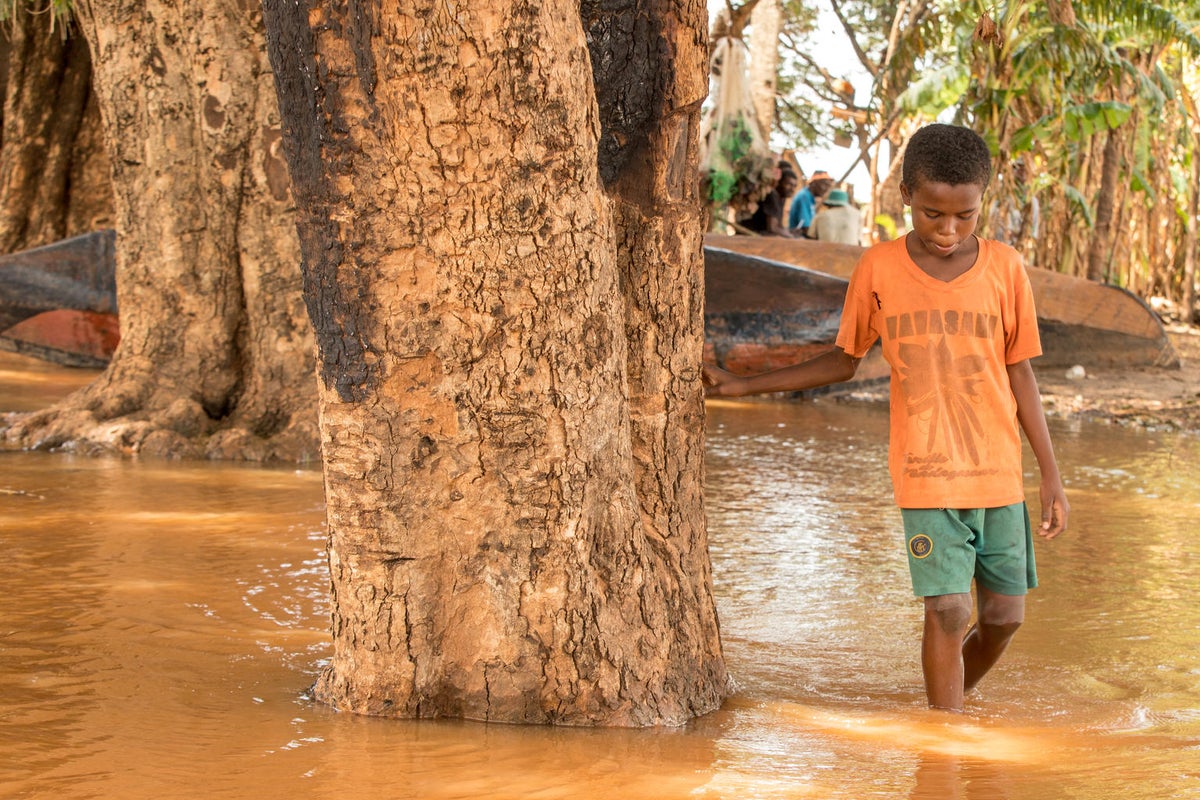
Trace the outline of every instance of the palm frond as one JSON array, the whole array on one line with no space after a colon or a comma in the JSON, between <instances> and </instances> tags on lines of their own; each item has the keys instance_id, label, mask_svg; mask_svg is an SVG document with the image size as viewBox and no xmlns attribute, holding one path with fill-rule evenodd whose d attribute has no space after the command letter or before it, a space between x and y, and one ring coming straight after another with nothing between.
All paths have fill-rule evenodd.
<instances>
[{"instance_id":1,"label":"palm frond","mask_svg":"<svg viewBox=\"0 0 1200 800\"><path fill-rule=\"evenodd\" d=\"M1167 5L1146 0L1088 0L1084 2L1076 2L1076 10L1082 9L1087 19L1107 27L1115 33L1145 38L1162 45L1181 44L1192 56L1200 56L1200 38L1189 24Z\"/></svg>"}]
</instances>

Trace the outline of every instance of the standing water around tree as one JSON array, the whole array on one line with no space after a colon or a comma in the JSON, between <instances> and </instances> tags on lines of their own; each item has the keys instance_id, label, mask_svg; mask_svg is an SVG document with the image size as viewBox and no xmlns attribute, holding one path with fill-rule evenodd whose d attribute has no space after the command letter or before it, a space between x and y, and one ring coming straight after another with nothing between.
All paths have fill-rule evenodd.
<instances>
[{"instance_id":1,"label":"standing water around tree","mask_svg":"<svg viewBox=\"0 0 1200 800\"><path fill-rule=\"evenodd\" d=\"M22 798L290 798L328 795L400 798L973 798L977 800L1143 800L1200 796L1200 544L1192 530L1200 509L1200 440L1193 437L1051 421L1074 510L1070 532L1038 548L1041 587L1030 594L1027 621L1004 661L969 699L961 721L927 711L916 656L922 610L911 594L884 462L885 408L817 402L709 403L708 505L713 566L727 660L739 688L721 711L671 730L592 730L366 718L332 711L306 696L328 647L324 518L320 470L76 457L63 454L0 452L0 588L4 613L0 654L0 796ZM44 406L88 377L0 354L0 404L8 410Z\"/></svg>"}]
</instances>

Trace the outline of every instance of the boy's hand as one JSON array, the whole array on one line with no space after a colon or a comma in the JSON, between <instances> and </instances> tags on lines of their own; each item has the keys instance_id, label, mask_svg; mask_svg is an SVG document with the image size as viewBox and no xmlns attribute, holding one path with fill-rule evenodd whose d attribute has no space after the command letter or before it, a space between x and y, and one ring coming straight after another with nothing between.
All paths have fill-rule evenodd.
<instances>
[{"instance_id":1,"label":"boy's hand","mask_svg":"<svg viewBox=\"0 0 1200 800\"><path fill-rule=\"evenodd\" d=\"M1040 496L1042 512L1042 521L1036 532L1047 539L1053 539L1059 534L1066 530L1070 511L1069 503L1061 482L1042 483L1040 490Z\"/></svg>"},{"instance_id":2,"label":"boy's hand","mask_svg":"<svg viewBox=\"0 0 1200 800\"><path fill-rule=\"evenodd\" d=\"M702 380L705 387L706 396L718 397L723 396L734 396L736 386L742 379L732 373L704 362L702 366Z\"/></svg>"}]
</instances>

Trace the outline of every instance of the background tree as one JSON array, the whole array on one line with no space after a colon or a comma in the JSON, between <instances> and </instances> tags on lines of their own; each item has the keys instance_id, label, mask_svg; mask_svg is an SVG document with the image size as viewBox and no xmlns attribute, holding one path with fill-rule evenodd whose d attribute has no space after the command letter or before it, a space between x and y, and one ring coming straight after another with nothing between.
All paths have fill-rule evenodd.
<instances>
[{"instance_id":1,"label":"background tree","mask_svg":"<svg viewBox=\"0 0 1200 800\"><path fill-rule=\"evenodd\" d=\"M13 3L0 6L0 86L4 100L0 129L0 254L51 243L67 236L113 225L112 194L97 105L91 89L91 66L87 46L65 8Z\"/></svg>"},{"instance_id":2,"label":"background tree","mask_svg":"<svg viewBox=\"0 0 1200 800\"><path fill-rule=\"evenodd\" d=\"M636 3L506 2L449 7L438 2L329 4L268 0L266 10L293 183L299 202L305 288L319 348L320 402L334 597L334 656L317 684L318 698L362 713L578 724L674 724L718 706L727 689L709 577L702 502L701 277L696 128L705 87L705 6L688 0Z\"/></svg>"},{"instance_id":3,"label":"background tree","mask_svg":"<svg viewBox=\"0 0 1200 800\"><path fill-rule=\"evenodd\" d=\"M1180 267L1180 298L1188 320L1196 320L1198 310L1196 286L1198 250L1200 246L1200 60L1195 61L1183 56L1180 60L1184 90L1182 98L1186 113L1186 147L1182 149L1182 160L1187 169L1184 174L1190 174L1190 196L1182 209L1185 222L1185 237L1179 259L1182 263Z\"/></svg>"},{"instance_id":4,"label":"background tree","mask_svg":"<svg viewBox=\"0 0 1200 800\"><path fill-rule=\"evenodd\" d=\"M749 75L754 108L762 131L769 132L777 126L777 86L779 70L779 41L783 28L783 11L779 0L755 0L749 19L748 45L750 54Z\"/></svg>"},{"instance_id":5,"label":"background tree","mask_svg":"<svg viewBox=\"0 0 1200 800\"><path fill-rule=\"evenodd\" d=\"M998 156L998 181L992 191L1001 216L1013 208L1027 208L1033 196L1040 196L1045 224L1037 241L1019 240L1031 261L1066 272L1130 287L1145 296L1157 291L1175 294L1178 283L1169 277L1181 268L1178 245L1186 240L1186 211L1194 192L1181 156L1187 154L1187 105L1176 101L1181 87L1180 54L1200 52L1200 40L1176 12L1188 8L1184 4L1071 2L1062 0L1050 3L1010 3L994 21L978 7L979 20L972 50L970 86L959 107L960 118L984 132ZM1012 172L1018 158L1028 164L1032 182L1018 179ZM1159 275L1147 282L1138 277L1148 270Z\"/></svg>"},{"instance_id":6,"label":"background tree","mask_svg":"<svg viewBox=\"0 0 1200 800\"><path fill-rule=\"evenodd\" d=\"M292 205L285 165L279 152L280 133L274 88L266 57L260 11L233 0L185 5L154 0L133 5L115 0L78 0L74 8L91 56L94 89L112 171L117 233L117 280L122 339L110 366L96 382L54 407L20 419L6 432L9 442L29 447L138 452L177 456L299 460L317 458L312 334L302 303Z\"/></svg>"},{"instance_id":7,"label":"background tree","mask_svg":"<svg viewBox=\"0 0 1200 800\"><path fill-rule=\"evenodd\" d=\"M811 8L798 13L788 3L782 42L780 129L785 140L856 143L869 168L879 214L898 221L903 219L896 186L901 147L911 129L939 115L952 115L987 135L997 155L997 180L988 192L996 201L986 231L997 235L1004 220L1019 219L1022 227L1007 233L1033 263L1126 286L1142 296L1162 295L1193 307L1194 281L1184 275L1193 259L1187 229L1196 184L1191 179L1190 105L1178 100L1191 63L1181 56L1197 50L1195 3L1177 2L1058 0L1052 2L966 3L908 0L890 4L852 0L828 0L861 67L873 80L869 99L857 99L850 83L827 66L828 36L811 25ZM1033 204L1040 203L1042 230L1033 237Z\"/></svg>"},{"instance_id":8,"label":"background tree","mask_svg":"<svg viewBox=\"0 0 1200 800\"><path fill-rule=\"evenodd\" d=\"M925 117L905 95L928 90L922 82L942 64L951 50L947 31L953 30L959 4L920 0L884 2L877 0L829 0L829 7L857 61L858 72L870 78L871 88L861 100L851 78L830 66L828 32L816 28L811 10L794 0L787 5L792 12L781 43L789 78L780 82L786 98L780 128L790 137L813 144L846 146L857 150L857 159L836 180L843 180L861 163L868 168L870 195L862 198L868 218L886 222L880 232L886 239L905 218L899 190L899 163L904 141ZM945 99L950 104L958 95Z\"/></svg>"}]
</instances>

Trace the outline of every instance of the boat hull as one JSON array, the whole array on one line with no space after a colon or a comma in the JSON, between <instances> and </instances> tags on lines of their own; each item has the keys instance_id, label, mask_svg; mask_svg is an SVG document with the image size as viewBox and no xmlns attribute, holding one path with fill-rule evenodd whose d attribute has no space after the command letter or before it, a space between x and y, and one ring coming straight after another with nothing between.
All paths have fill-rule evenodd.
<instances>
[{"instance_id":1,"label":"boat hull","mask_svg":"<svg viewBox=\"0 0 1200 800\"><path fill-rule=\"evenodd\" d=\"M750 374L784 367L831 350L836 337L848 280L828 274L712 247L705 247L705 360L737 374ZM840 392L888 377L888 370L877 345L860 364L854 381L836 388Z\"/></svg>"},{"instance_id":2,"label":"boat hull","mask_svg":"<svg viewBox=\"0 0 1200 800\"><path fill-rule=\"evenodd\" d=\"M1032 267L1028 272L1035 299L1044 354L1036 362L1039 367L1067 367L1078 364L1087 367L1149 366L1179 368L1180 360L1159 318L1144 301L1124 289ZM710 234L705 237L706 271L709 251L724 251L758 259L758 263L742 262L741 269L772 275L778 270L765 264L791 265L847 282L864 248L777 237L723 236ZM812 302L824 308L829 303L823 295L810 302L801 291L792 291L788 282L755 279L746 275L744 282L773 307L791 302L799 309ZM740 280L706 274L706 279L728 283ZM738 302L748 306L756 301L747 295Z\"/></svg>"},{"instance_id":3,"label":"boat hull","mask_svg":"<svg viewBox=\"0 0 1200 800\"><path fill-rule=\"evenodd\" d=\"M835 338L848 279L863 250L858 247L775 237L723 236L705 236L705 359L738 373L755 372L793 364L829 349ZM120 339L115 286L115 233L108 229L65 240L48 246L0 257L0 347L69 366L98 367L108 362ZM1038 366L1179 366L1179 358L1157 316L1142 300L1122 289L1039 269L1030 269L1044 352ZM886 374L886 367L875 353L860 366L861 380L873 381Z\"/></svg>"},{"instance_id":4,"label":"boat hull","mask_svg":"<svg viewBox=\"0 0 1200 800\"><path fill-rule=\"evenodd\" d=\"M103 230L63 240L53 244L0 257L0 348L32 356L67 366L99 367L108 362L119 341L119 328L115 281L115 231Z\"/></svg>"}]
</instances>

